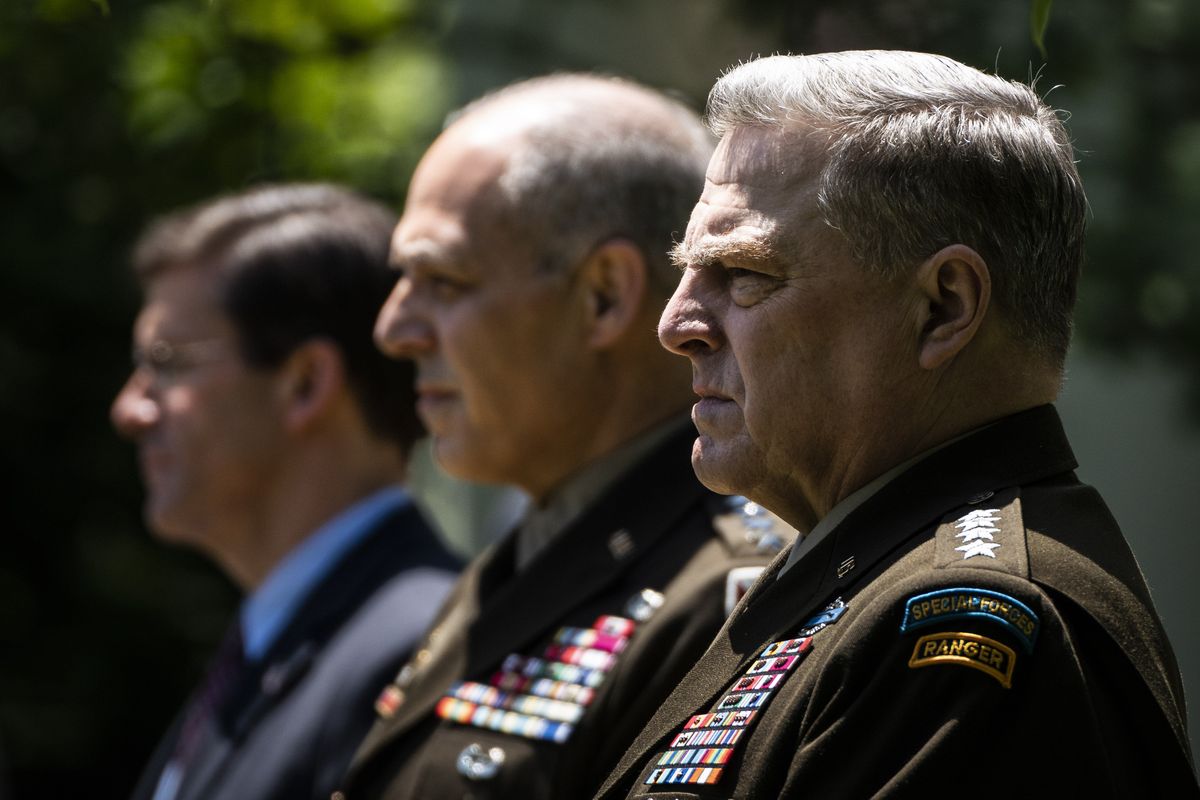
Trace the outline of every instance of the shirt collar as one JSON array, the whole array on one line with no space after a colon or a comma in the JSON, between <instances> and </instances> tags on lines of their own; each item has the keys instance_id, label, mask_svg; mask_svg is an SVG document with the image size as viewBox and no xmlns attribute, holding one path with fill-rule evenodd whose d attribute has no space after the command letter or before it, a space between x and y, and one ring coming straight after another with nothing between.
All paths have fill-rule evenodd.
<instances>
[{"instance_id":1,"label":"shirt collar","mask_svg":"<svg viewBox=\"0 0 1200 800\"><path fill-rule=\"evenodd\" d=\"M261 661L291 620L302 602L328 573L343 555L365 538L379 520L410 502L407 493L399 487L389 487L380 490L347 508L321 526L289 553L275 567L260 586L241 604L240 616L247 660Z\"/></svg>"}]
</instances>

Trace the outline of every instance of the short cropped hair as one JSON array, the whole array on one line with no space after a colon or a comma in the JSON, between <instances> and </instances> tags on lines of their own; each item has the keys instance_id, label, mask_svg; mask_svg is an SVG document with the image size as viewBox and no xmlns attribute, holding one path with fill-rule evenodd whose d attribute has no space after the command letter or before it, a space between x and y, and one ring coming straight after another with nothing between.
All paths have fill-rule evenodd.
<instances>
[{"instance_id":1,"label":"short cropped hair","mask_svg":"<svg viewBox=\"0 0 1200 800\"><path fill-rule=\"evenodd\" d=\"M220 307L234 325L242 358L254 368L277 368L302 342L323 337L336 344L343 358L351 390L372 433L399 446L406 455L424 431L415 412L414 365L385 357L373 344L373 323L397 279L388 265L389 244L397 216L382 205L340 187L318 184L265 185L166 215L153 223L134 246L133 268L143 288L164 271L186 268L210 269L220 275Z\"/></svg>"},{"instance_id":2,"label":"short cropped hair","mask_svg":"<svg viewBox=\"0 0 1200 800\"><path fill-rule=\"evenodd\" d=\"M964 244L979 252L989 266L998 308L1020 341L1061 368L1070 341L1073 309L1082 262L1087 205L1068 135L1058 115L1029 86L986 74L945 57L911 52L855 51L804 56L775 56L746 63L727 72L711 90L706 117L717 136L739 126L811 127L830 135L829 157L820 177L818 206L826 222L843 233L856 260L863 268L891 276L901 274L950 244Z\"/></svg>"},{"instance_id":3,"label":"short cropped hair","mask_svg":"<svg viewBox=\"0 0 1200 800\"><path fill-rule=\"evenodd\" d=\"M635 243L647 260L652 284L669 295L680 277L669 256L673 244L681 238L691 212L703 188L705 170L715 144L699 115L683 103L653 89L620 78L589 74L556 74L517 82L478 99L451 116L450 122L513 100L545 98L545 105L525 130L525 137L511 157L498 185L511 210L511 224L540 249L544 268L562 269L579 262L604 241L620 237ZM628 104L612 108L611 94L614 90L628 97ZM609 102L598 107L596 97L607 97Z\"/></svg>"}]
</instances>

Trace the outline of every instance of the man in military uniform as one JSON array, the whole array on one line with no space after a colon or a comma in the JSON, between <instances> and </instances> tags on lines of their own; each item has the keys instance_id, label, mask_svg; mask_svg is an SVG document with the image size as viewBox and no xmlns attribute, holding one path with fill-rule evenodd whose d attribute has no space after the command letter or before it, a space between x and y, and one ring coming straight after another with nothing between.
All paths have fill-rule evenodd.
<instances>
[{"instance_id":1,"label":"man in military uniform","mask_svg":"<svg viewBox=\"0 0 1200 800\"><path fill-rule=\"evenodd\" d=\"M326 185L263 186L167 215L152 225L135 248L134 267L147 295L134 329L134 370L112 406L116 429L137 444L146 491L145 520L161 539L195 548L218 564L247 594L208 674L153 756L133 796L138 800L286 800L328 796L373 719L370 707L379 685L402 664L452 586L459 566L401 488L413 443L423 431L416 415L412 366L386 360L373 345L371 318L395 283L386 260L395 216L384 207L343 189Z\"/></svg>"},{"instance_id":2,"label":"man in military uniform","mask_svg":"<svg viewBox=\"0 0 1200 800\"><path fill-rule=\"evenodd\" d=\"M913 53L860 52L760 59L733 70L720 80L709 97L709 118L720 140L678 257L686 272L659 325L664 346L691 359L696 390L694 467L706 485L755 499L807 534L767 569L706 652L628 750L598 796L605 798L1090 797L1195 797L1179 671L1134 558L1097 492L1081 483L1052 402L1059 391L1083 246L1085 200L1066 133L1057 116L1030 88L981 73L945 58Z\"/></svg>"},{"instance_id":3,"label":"man in military uniform","mask_svg":"<svg viewBox=\"0 0 1200 800\"><path fill-rule=\"evenodd\" d=\"M433 145L416 171L391 251L401 277L377 323L377 339L386 352L417 362L418 407L440 463L456 477L516 484L533 498L532 511L516 530L468 567L424 645L377 701L380 720L358 753L341 795L354 798L587 797L671 688L706 648L743 588L778 549L780 535L762 510L709 494L691 472L688 367L661 349L651 331L678 278L667 253L702 185L711 141L693 112L655 92L619 79L560 75L515 85L468 106Z\"/></svg>"}]
</instances>

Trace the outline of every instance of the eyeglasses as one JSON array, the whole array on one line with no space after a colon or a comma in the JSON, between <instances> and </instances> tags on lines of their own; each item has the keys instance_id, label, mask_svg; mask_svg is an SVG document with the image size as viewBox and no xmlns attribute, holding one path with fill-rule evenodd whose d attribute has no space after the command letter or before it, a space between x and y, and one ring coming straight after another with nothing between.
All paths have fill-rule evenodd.
<instances>
[{"instance_id":1,"label":"eyeglasses","mask_svg":"<svg viewBox=\"0 0 1200 800\"><path fill-rule=\"evenodd\" d=\"M222 360L229 356L227 341L219 338L186 342L173 343L165 340L155 340L143 349L135 345L132 352L132 362L134 370L144 370L159 385L175 382L197 367Z\"/></svg>"}]
</instances>

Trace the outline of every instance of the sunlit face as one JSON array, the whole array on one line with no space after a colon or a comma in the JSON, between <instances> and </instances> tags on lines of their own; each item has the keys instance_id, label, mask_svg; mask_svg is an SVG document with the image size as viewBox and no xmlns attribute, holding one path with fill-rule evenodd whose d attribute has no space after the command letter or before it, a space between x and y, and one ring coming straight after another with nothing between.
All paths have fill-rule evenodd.
<instances>
[{"instance_id":1,"label":"sunlit face","mask_svg":"<svg viewBox=\"0 0 1200 800\"><path fill-rule=\"evenodd\" d=\"M693 387L700 398L692 413L699 432L692 459L700 480L717 491L744 494L764 504L804 531L839 500L891 466L891 443L896 437L889 428L902 402L906 368L916 353L906 320L915 319L917 304L886 281L866 273L854 263L841 234L822 222L816 204L817 180L824 157L824 140L817 135L789 140L771 128L737 128L723 138L709 166L704 193L695 209L679 254L687 269L661 319L660 338L666 348L689 357L693 366Z\"/></svg>"},{"instance_id":2,"label":"sunlit face","mask_svg":"<svg viewBox=\"0 0 1200 800\"><path fill-rule=\"evenodd\" d=\"M161 536L217 554L237 546L224 541L252 525L265 490L280 461L281 418L271 373L246 367L237 351L232 323L218 310L214 276L196 269L176 269L153 279L134 330L135 369L113 402L111 417L116 430L136 444L145 490L145 516L150 527Z\"/></svg>"},{"instance_id":3,"label":"sunlit face","mask_svg":"<svg viewBox=\"0 0 1200 800\"><path fill-rule=\"evenodd\" d=\"M429 150L414 176L404 213L392 240L392 259L401 276L376 325L376 341L387 354L416 361L418 410L430 434L438 462L451 473L471 480L517 484L536 496L551 488L571 466L573 443L583 438L587 419L580 419L577 375L584 357L581 315L571 274L542 271L537 244L516 237L494 186L505 165L511 142L492 141L486 131L473 130L469 122L454 127Z\"/></svg>"}]
</instances>

